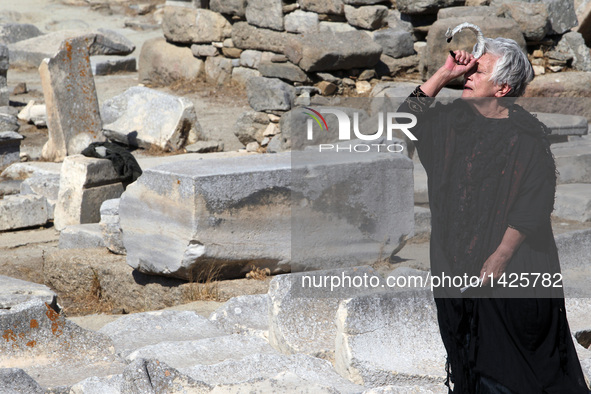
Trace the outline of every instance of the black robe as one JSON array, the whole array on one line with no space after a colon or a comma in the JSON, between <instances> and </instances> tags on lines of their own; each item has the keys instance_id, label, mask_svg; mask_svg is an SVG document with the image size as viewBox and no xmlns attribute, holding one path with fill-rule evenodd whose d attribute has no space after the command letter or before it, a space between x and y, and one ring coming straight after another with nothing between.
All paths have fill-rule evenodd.
<instances>
[{"instance_id":1,"label":"black robe","mask_svg":"<svg viewBox=\"0 0 591 394\"><path fill-rule=\"evenodd\" d=\"M453 393L589 393L571 337L566 317L557 250L549 218L553 208L556 180L555 166L546 136L547 130L536 118L517 105L508 105L510 117L503 119L484 118L462 99L449 104L431 106L433 99L426 97L418 87L397 111L415 114L419 123L410 130L418 139L414 144L428 176L428 189L432 220L430 252L432 276L478 276L485 261L498 247L507 228L511 226L527 236L507 265L506 276L523 274L532 282L534 278L530 273L545 274L543 283L538 280L536 286L473 288L461 294L460 287L452 285L434 289L441 335L448 355L448 378L453 384Z\"/></svg>"}]
</instances>

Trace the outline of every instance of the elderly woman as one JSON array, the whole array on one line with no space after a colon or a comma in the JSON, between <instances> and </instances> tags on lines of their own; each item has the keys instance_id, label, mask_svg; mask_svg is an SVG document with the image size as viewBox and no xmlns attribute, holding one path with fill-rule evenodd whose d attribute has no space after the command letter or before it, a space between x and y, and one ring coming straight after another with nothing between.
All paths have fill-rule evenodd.
<instances>
[{"instance_id":1,"label":"elderly woman","mask_svg":"<svg viewBox=\"0 0 591 394\"><path fill-rule=\"evenodd\" d=\"M531 65L520 47L512 39L486 39L484 55L477 59L465 51L452 52L442 67L407 99L399 110L415 114L419 122L412 132L418 139L415 144L419 157L427 172L432 224L430 257L432 276L440 279L452 276L482 278L484 283L466 288L467 282L450 284L434 289L441 335L447 352L448 386L453 393L589 393L575 350L567 321L557 251L549 218L553 208L556 180L555 166L546 136L547 130L536 118L514 103L514 98L522 95L533 74ZM464 75L463 98L450 104L431 106L433 99L445 84ZM511 278L517 278L517 288L509 286Z\"/></svg>"}]
</instances>

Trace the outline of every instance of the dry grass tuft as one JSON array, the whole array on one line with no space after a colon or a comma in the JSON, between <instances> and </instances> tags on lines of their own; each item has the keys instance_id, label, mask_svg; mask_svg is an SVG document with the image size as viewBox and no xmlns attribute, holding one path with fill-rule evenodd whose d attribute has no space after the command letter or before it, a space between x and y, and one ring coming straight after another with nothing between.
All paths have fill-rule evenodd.
<instances>
[{"instance_id":1,"label":"dry grass tuft","mask_svg":"<svg viewBox=\"0 0 591 394\"><path fill-rule=\"evenodd\" d=\"M271 272L269 268L264 268L262 269L253 265L251 267L251 271L246 274L246 279L264 280L269 276L270 276Z\"/></svg>"},{"instance_id":2,"label":"dry grass tuft","mask_svg":"<svg viewBox=\"0 0 591 394\"><path fill-rule=\"evenodd\" d=\"M62 300L63 304L63 313L67 316L79 316L104 313L111 313L113 309L113 303L104 296L98 275L93 270L93 278L92 283L88 292L84 294L76 294Z\"/></svg>"},{"instance_id":3,"label":"dry grass tuft","mask_svg":"<svg viewBox=\"0 0 591 394\"><path fill-rule=\"evenodd\" d=\"M192 273L189 283L184 290L184 296L187 301L200 301L205 300L212 301L210 300L216 301L220 300L219 293L218 279L221 271L221 267L211 264L207 269L197 274Z\"/></svg>"}]
</instances>

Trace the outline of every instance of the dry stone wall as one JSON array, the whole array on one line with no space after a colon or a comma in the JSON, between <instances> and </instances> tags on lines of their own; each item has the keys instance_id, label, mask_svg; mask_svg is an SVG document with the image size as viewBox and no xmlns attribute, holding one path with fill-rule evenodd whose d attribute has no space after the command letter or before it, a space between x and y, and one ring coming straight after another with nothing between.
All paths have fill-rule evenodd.
<instances>
[{"instance_id":1,"label":"dry stone wall","mask_svg":"<svg viewBox=\"0 0 591 394\"><path fill-rule=\"evenodd\" d=\"M465 21L479 25L489 37L503 36L514 39L528 52L537 75L568 70L591 71L591 57L585 41L590 39L576 31L577 19L574 0L505 1L425 0L416 1L356 0L177 0L168 2L164 6L162 23L164 39L148 41L144 45L140 59L140 83L168 84L178 80L203 80L215 84L234 84L246 87L250 104L260 115L243 117L234 127L244 145L257 141L250 150L280 151L290 146L289 141L278 142L281 129L277 119L261 120L265 115L280 116L298 106L324 104L318 97L345 94L366 96L379 81L390 80L404 72L423 79L428 78L444 60L450 49L471 49L475 41L472 32L462 32L450 45L443 41L446 29ZM256 119L256 124L245 124L245 118ZM269 129L265 138L260 138L261 129ZM245 135L245 130L255 130L256 136Z\"/></svg>"}]
</instances>

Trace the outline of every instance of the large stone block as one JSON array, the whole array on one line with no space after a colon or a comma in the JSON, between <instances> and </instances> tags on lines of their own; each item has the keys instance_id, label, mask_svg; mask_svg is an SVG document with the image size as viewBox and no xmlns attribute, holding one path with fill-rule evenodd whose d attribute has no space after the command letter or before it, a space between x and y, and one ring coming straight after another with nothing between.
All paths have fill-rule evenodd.
<instances>
[{"instance_id":1,"label":"large stone block","mask_svg":"<svg viewBox=\"0 0 591 394\"><path fill-rule=\"evenodd\" d=\"M229 300L222 306L212 313L209 318L212 323L229 333L241 334L258 335L265 338L268 336L269 320L268 322L269 314L269 298L267 294L258 294L254 295L249 295L234 297Z\"/></svg>"},{"instance_id":2,"label":"large stone block","mask_svg":"<svg viewBox=\"0 0 591 394\"><path fill-rule=\"evenodd\" d=\"M98 223L86 223L88 224L71 225L64 228L60 233L58 248L62 249L92 249L105 247L105 244L103 240L101 229Z\"/></svg>"},{"instance_id":3,"label":"large stone block","mask_svg":"<svg viewBox=\"0 0 591 394\"><path fill-rule=\"evenodd\" d=\"M67 157L62 166L58 199L54 213L55 218L54 225L60 231L69 225L89 223L98 223L100 219L100 205L106 200L120 197L123 192L123 187L118 176L109 160L89 158L81 155Z\"/></svg>"},{"instance_id":4,"label":"large stone block","mask_svg":"<svg viewBox=\"0 0 591 394\"><path fill-rule=\"evenodd\" d=\"M558 184L575 183L591 183L591 144L583 144L575 142L569 142L565 143L551 144L552 152L555 158L558 174Z\"/></svg>"},{"instance_id":5,"label":"large stone block","mask_svg":"<svg viewBox=\"0 0 591 394\"><path fill-rule=\"evenodd\" d=\"M281 0L248 0L246 8L246 19L249 24L256 26L280 31L284 31L284 22L282 2Z\"/></svg>"},{"instance_id":6,"label":"large stone block","mask_svg":"<svg viewBox=\"0 0 591 394\"><path fill-rule=\"evenodd\" d=\"M483 17L488 16L493 16L497 15L498 7L490 6L467 6L459 6L439 9L437 16L438 19L452 18L456 17L479 16Z\"/></svg>"},{"instance_id":7,"label":"large stone block","mask_svg":"<svg viewBox=\"0 0 591 394\"><path fill-rule=\"evenodd\" d=\"M237 22L232 25L232 41L237 48L265 51L269 51L277 53L283 53L286 40L293 35L288 33L275 31L268 29L263 29L252 26L246 22Z\"/></svg>"},{"instance_id":8,"label":"large stone block","mask_svg":"<svg viewBox=\"0 0 591 394\"><path fill-rule=\"evenodd\" d=\"M49 136L49 141L43 146L42 156L45 160L54 161L62 161L66 156L79 153L91 143L104 140L101 131L101 120L97 95L90 65L87 38L77 38L64 41L60 51L52 58L43 60L39 68L47 110L47 121Z\"/></svg>"},{"instance_id":9,"label":"large stone block","mask_svg":"<svg viewBox=\"0 0 591 394\"><path fill-rule=\"evenodd\" d=\"M375 32L373 37L374 41L380 45L383 50L383 54L395 58L407 57L414 54L415 52L413 45L413 39L411 33L401 29L395 29L389 28Z\"/></svg>"},{"instance_id":10,"label":"large stone block","mask_svg":"<svg viewBox=\"0 0 591 394\"><path fill-rule=\"evenodd\" d=\"M232 70L232 81L238 85L244 87L249 79L253 77L261 77L261 73L257 70L245 67L234 67Z\"/></svg>"},{"instance_id":11,"label":"large stone block","mask_svg":"<svg viewBox=\"0 0 591 394\"><path fill-rule=\"evenodd\" d=\"M445 60L449 54L449 50L457 50L461 49L471 52L476 41L476 35L471 31L463 31L455 35L451 43L446 42L445 32L448 28L452 28L464 22L472 23L480 27L485 37L501 37L513 39L521 46L524 52L526 47L524 38L518 25L513 19L492 17L484 17L472 16L474 17L453 18L449 18L437 20L430 28L427 37L427 45L423 56L422 56L426 69L426 77L429 77L444 64Z\"/></svg>"},{"instance_id":12,"label":"large stone block","mask_svg":"<svg viewBox=\"0 0 591 394\"><path fill-rule=\"evenodd\" d=\"M11 59L11 65L14 67L38 67L44 58L48 58L52 57L61 49L61 45L64 40L76 38L82 39L87 45L89 55L128 55L135 49L135 45L125 37L111 30L104 29L90 30L62 30L43 35L14 43L8 45Z\"/></svg>"},{"instance_id":13,"label":"large stone block","mask_svg":"<svg viewBox=\"0 0 591 394\"><path fill-rule=\"evenodd\" d=\"M295 88L292 86L275 78L253 77L248 80L246 84L247 95L250 106L256 111L277 110L290 110L295 99Z\"/></svg>"},{"instance_id":14,"label":"large stone block","mask_svg":"<svg viewBox=\"0 0 591 394\"><path fill-rule=\"evenodd\" d=\"M137 69L137 62L135 57L131 56L124 57L122 56L93 56L91 59L91 67L93 75L108 75L123 72L135 72Z\"/></svg>"},{"instance_id":15,"label":"large stone block","mask_svg":"<svg viewBox=\"0 0 591 394\"><path fill-rule=\"evenodd\" d=\"M375 30L381 28L387 23L386 21L388 14L388 7L381 5L372 5L359 7L355 7L350 5L345 5L344 9L347 22L351 25L364 29Z\"/></svg>"},{"instance_id":16,"label":"large stone block","mask_svg":"<svg viewBox=\"0 0 591 394\"><path fill-rule=\"evenodd\" d=\"M580 270L588 268L589 261L589 257L591 254L591 229L587 229L583 230L578 230L556 235L555 239L558 251L561 268L563 271L573 269L574 272L580 272Z\"/></svg>"},{"instance_id":17,"label":"large stone block","mask_svg":"<svg viewBox=\"0 0 591 394\"><path fill-rule=\"evenodd\" d=\"M396 4L396 8L401 12L407 14L436 14L439 9L447 7L463 6L466 0L397 0Z\"/></svg>"},{"instance_id":18,"label":"large stone block","mask_svg":"<svg viewBox=\"0 0 591 394\"><path fill-rule=\"evenodd\" d=\"M591 184L572 183L574 184L566 184L558 185L556 190L555 209L553 213L556 217L582 222L586 222L591 221Z\"/></svg>"},{"instance_id":19,"label":"large stone block","mask_svg":"<svg viewBox=\"0 0 591 394\"><path fill-rule=\"evenodd\" d=\"M197 119L193 103L188 99L175 96L145 87L132 87L123 93L105 102L102 108L102 114L104 121L104 134L110 139L132 146L138 146L144 148L156 147L163 150L174 151L181 149L192 138L201 133L201 127Z\"/></svg>"},{"instance_id":20,"label":"large stone block","mask_svg":"<svg viewBox=\"0 0 591 394\"><path fill-rule=\"evenodd\" d=\"M25 281L18 279L0 275L0 309L7 310L12 308L22 303L35 299L57 308L57 294L48 287L44 285Z\"/></svg>"},{"instance_id":21,"label":"large stone block","mask_svg":"<svg viewBox=\"0 0 591 394\"><path fill-rule=\"evenodd\" d=\"M19 127L18 117L13 115L8 114L0 113L0 130L3 131L10 131L15 132L19 130L20 126Z\"/></svg>"},{"instance_id":22,"label":"large stone block","mask_svg":"<svg viewBox=\"0 0 591 394\"><path fill-rule=\"evenodd\" d=\"M335 33L326 30L325 32L309 33L288 39L285 45L285 54L290 61L306 71L325 71L358 68L371 68L378 63L382 50L381 46L374 42L368 34L358 31Z\"/></svg>"},{"instance_id":23,"label":"large stone block","mask_svg":"<svg viewBox=\"0 0 591 394\"><path fill-rule=\"evenodd\" d=\"M574 0L512 0L514 1L528 3L544 3L547 9L552 34L562 34L568 31L577 25L577 16L576 16ZM491 0L490 5L498 6L506 2L506 0Z\"/></svg>"},{"instance_id":24,"label":"large stone block","mask_svg":"<svg viewBox=\"0 0 591 394\"><path fill-rule=\"evenodd\" d=\"M244 17L246 12L247 0L210 0L209 5L211 10L219 13Z\"/></svg>"},{"instance_id":25,"label":"large stone block","mask_svg":"<svg viewBox=\"0 0 591 394\"><path fill-rule=\"evenodd\" d=\"M186 43L195 44L217 42L222 41L231 35L232 27L228 21L220 14L206 9L192 9L184 7L166 6L164 9L164 15L162 25L164 35L169 42Z\"/></svg>"},{"instance_id":26,"label":"large stone block","mask_svg":"<svg viewBox=\"0 0 591 394\"><path fill-rule=\"evenodd\" d=\"M269 78L277 78L293 82L304 82L308 80L308 78L305 72L297 66L289 62L282 63L262 62L259 65L258 69L262 76Z\"/></svg>"},{"instance_id":27,"label":"large stone block","mask_svg":"<svg viewBox=\"0 0 591 394\"><path fill-rule=\"evenodd\" d=\"M39 226L46 224L49 219L47 201L43 196L27 195L9 195L0 200L0 231L11 230Z\"/></svg>"},{"instance_id":28,"label":"large stone block","mask_svg":"<svg viewBox=\"0 0 591 394\"><path fill-rule=\"evenodd\" d=\"M226 58L219 56L215 57L208 57L205 61L205 73L206 81L210 83L218 85L222 85L228 83L232 76L232 72L233 68L231 59Z\"/></svg>"},{"instance_id":29,"label":"large stone block","mask_svg":"<svg viewBox=\"0 0 591 394\"><path fill-rule=\"evenodd\" d=\"M156 85L167 85L181 81L196 81L202 79L204 72L204 62L200 59L194 57L192 52L189 48L183 47L179 47L169 43L163 38L159 37L144 41L140 54L138 68L138 80L140 83Z\"/></svg>"},{"instance_id":30,"label":"large stone block","mask_svg":"<svg viewBox=\"0 0 591 394\"><path fill-rule=\"evenodd\" d=\"M20 162L20 148L21 142L24 137L20 134L16 132L12 131L0 131L0 167L4 167L16 162Z\"/></svg>"},{"instance_id":31,"label":"large stone block","mask_svg":"<svg viewBox=\"0 0 591 394\"><path fill-rule=\"evenodd\" d=\"M264 133L270 122L269 118L265 112L245 111L238 119L234 127L234 133L241 143L246 146L248 143L256 141L260 144L264 138Z\"/></svg>"},{"instance_id":32,"label":"large stone block","mask_svg":"<svg viewBox=\"0 0 591 394\"><path fill-rule=\"evenodd\" d=\"M524 36L527 41L541 41L550 30L550 25L548 21L548 12L545 4L541 3L521 3L517 2L513 3L508 2L501 5L497 12L497 16L509 17L515 20L518 24Z\"/></svg>"},{"instance_id":33,"label":"large stone block","mask_svg":"<svg viewBox=\"0 0 591 394\"><path fill-rule=\"evenodd\" d=\"M306 12L301 10L297 10L293 12L286 15L284 20L285 24L285 30L289 32L296 33L303 33L318 30L319 20L318 14L311 12Z\"/></svg>"},{"instance_id":34,"label":"large stone block","mask_svg":"<svg viewBox=\"0 0 591 394\"><path fill-rule=\"evenodd\" d=\"M143 272L189 279L215 268L221 277L239 277L249 271L252 264L268 267L273 271L280 272L288 266L293 256L310 263L321 261L333 265L343 261L361 263L374 261L381 256L389 256L412 231L412 163L402 155L315 154L311 152L302 152L295 162L289 153L219 159L186 161L147 169L139 179L128 187L121 200L120 217L128 264ZM348 199L344 202L334 194L354 183L354 190L347 189ZM390 207L390 215L380 214L384 206ZM299 219L292 231L292 217L294 213ZM296 206L304 205L292 212L291 195ZM315 231L305 230L307 225Z\"/></svg>"},{"instance_id":35,"label":"large stone block","mask_svg":"<svg viewBox=\"0 0 591 394\"><path fill-rule=\"evenodd\" d=\"M343 0L298 0L298 3L303 10L312 12L320 14L327 14L344 15L344 4Z\"/></svg>"},{"instance_id":36,"label":"large stone block","mask_svg":"<svg viewBox=\"0 0 591 394\"><path fill-rule=\"evenodd\" d=\"M46 391L30 376L23 370L19 368L0 368L0 384L4 392L11 393L44 394Z\"/></svg>"},{"instance_id":37,"label":"large stone block","mask_svg":"<svg viewBox=\"0 0 591 394\"><path fill-rule=\"evenodd\" d=\"M335 365L338 372L353 382L368 387L376 387L391 384L431 384L441 382L445 375L446 352L441 340L437 323L436 309L432 293L428 290L411 290L399 292L386 292L381 294L363 295L342 301L336 315L336 340Z\"/></svg>"},{"instance_id":38,"label":"large stone block","mask_svg":"<svg viewBox=\"0 0 591 394\"><path fill-rule=\"evenodd\" d=\"M572 66L575 70L582 71L591 71L591 57L590 50L587 46L583 37L579 32L569 32L564 34L556 47L557 50L572 58Z\"/></svg>"},{"instance_id":39,"label":"large stone block","mask_svg":"<svg viewBox=\"0 0 591 394\"><path fill-rule=\"evenodd\" d=\"M378 287L383 284L383 279L376 271L369 267L355 267L352 268L303 272L277 276L271 281L269 289L269 341L272 346L285 354L303 353L322 358L330 359L334 358L336 332L335 319L338 307L341 300L372 291L366 278L366 285L354 286L350 283L363 283L363 278L374 277ZM330 286L344 281L346 277L350 278L348 285L332 287Z\"/></svg>"}]
</instances>

